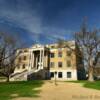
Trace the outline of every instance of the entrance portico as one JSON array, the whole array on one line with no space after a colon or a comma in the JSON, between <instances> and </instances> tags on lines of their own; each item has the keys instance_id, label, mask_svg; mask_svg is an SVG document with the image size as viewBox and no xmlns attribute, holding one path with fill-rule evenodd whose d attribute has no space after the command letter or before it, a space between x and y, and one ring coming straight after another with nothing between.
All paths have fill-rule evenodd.
<instances>
[{"instance_id":1,"label":"entrance portico","mask_svg":"<svg viewBox=\"0 0 100 100\"><path fill-rule=\"evenodd\" d=\"M43 46L38 45L37 49L36 47L31 48L30 51L30 55L29 66L29 70L34 69L36 70L43 69L44 65L45 67L47 66L43 64L46 63L48 60L47 54L48 55L47 53L46 55L47 49Z\"/></svg>"}]
</instances>

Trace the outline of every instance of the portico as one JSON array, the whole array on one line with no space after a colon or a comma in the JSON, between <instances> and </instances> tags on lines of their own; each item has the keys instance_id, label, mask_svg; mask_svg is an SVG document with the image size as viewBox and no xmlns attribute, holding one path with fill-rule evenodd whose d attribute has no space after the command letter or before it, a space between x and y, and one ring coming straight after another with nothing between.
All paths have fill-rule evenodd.
<instances>
[{"instance_id":1,"label":"portico","mask_svg":"<svg viewBox=\"0 0 100 100\"><path fill-rule=\"evenodd\" d=\"M45 52L47 52L47 49L45 47L38 45L36 49L36 46L35 48L31 48L30 51L30 55L29 66L29 70L33 69L38 70L43 69L44 65L45 67L48 66L44 63L47 63L48 59L47 55L48 56L49 55Z\"/></svg>"}]
</instances>

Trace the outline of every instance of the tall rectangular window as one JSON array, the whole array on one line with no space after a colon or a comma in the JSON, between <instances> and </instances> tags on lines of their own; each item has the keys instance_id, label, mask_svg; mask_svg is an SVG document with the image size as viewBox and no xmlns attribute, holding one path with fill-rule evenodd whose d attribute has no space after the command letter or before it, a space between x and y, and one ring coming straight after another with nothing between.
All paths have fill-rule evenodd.
<instances>
[{"instance_id":1,"label":"tall rectangular window","mask_svg":"<svg viewBox=\"0 0 100 100\"><path fill-rule=\"evenodd\" d=\"M61 78L62 78L62 72L58 72L58 77Z\"/></svg>"},{"instance_id":2,"label":"tall rectangular window","mask_svg":"<svg viewBox=\"0 0 100 100\"><path fill-rule=\"evenodd\" d=\"M58 67L62 67L62 62L58 62Z\"/></svg>"},{"instance_id":3,"label":"tall rectangular window","mask_svg":"<svg viewBox=\"0 0 100 100\"><path fill-rule=\"evenodd\" d=\"M51 78L54 77L54 72L51 72L50 75Z\"/></svg>"},{"instance_id":4,"label":"tall rectangular window","mask_svg":"<svg viewBox=\"0 0 100 100\"><path fill-rule=\"evenodd\" d=\"M23 64L22 69L25 69L25 66L27 65Z\"/></svg>"},{"instance_id":5,"label":"tall rectangular window","mask_svg":"<svg viewBox=\"0 0 100 100\"><path fill-rule=\"evenodd\" d=\"M71 61L69 59L67 62L67 67L71 67Z\"/></svg>"},{"instance_id":6,"label":"tall rectangular window","mask_svg":"<svg viewBox=\"0 0 100 100\"><path fill-rule=\"evenodd\" d=\"M26 56L25 57L24 55L23 60L26 60Z\"/></svg>"},{"instance_id":7,"label":"tall rectangular window","mask_svg":"<svg viewBox=\"0 0 100 100\"><path fill-rule=\"evenodd\" d=\"M71 56L71 51L67 51L67 56Z\"/></svg>"},{"instance_id":8,"label":"tall rectangular window","mask_svg":"<svg viewBox=\"0 0 100 100\"><path fill-rule=\"evenodd\" d=\"M54 58L55 54L54 56L54 53L50 53L50 57L53 58Z\"/></svg>"},{"instance_id":9,"label":"tall rectangular window","mask_svg":"<svg viewBox=\"0 0 100 100\"><path fill-rule=\"evenodd\" d=\"M58 53L58 57L62 57L62 51L59 51Z\"/></svg>"},{"instance_id":10,"label":"tall rectangular window","mask_svg":"<svg viewBox=\"0 0 100 100\"><path fill-rule=\"evenodd\" d=\"M28 50L24 50L24 52L28 52Z\"/></svg>"},{"instance_id":11,"label":"tall rectangular window","mask_svg":"<svg viewBox=\"0 0 100 100\"><path fill-rule=\"evenodd\" d=\"M50 67L54 67L54 62L50 62Z\"/></svg>"},{"instance_id":12,"label":"tall rectangular window","mask_svg":"<svg viewBox=\"0 0 100 100\"><path fill-rule=\"evenodd\" d=\"M17 69L20 69L20 64L18 64L17 67Z\"/></svg>"},{"instance_id":13,"label":"tall rectangular window","mask_svg":"<svg viewBox=\"0 0 100 100\"><path fill-rule=\"evenodd\" d=\"M24 51L20 50L19 53L22 53Z\"/></svg>"},{"instance_id":14,"label":"tall rectangular window","mask_svg":"<svg viewBox=\"0 0 100 100\"><path fill-rule=\"evenodd\" d=\"M71 72L67 72L67 78L71 78L72 77Z\"/></svg>"},{"instance_id":15,"label":"tall rectangular window","mask_svg":"<svg viewBox=\"0 0 100 100\"><path fill-rule=\"evenodd\" d=\"M18 62L21 62L21 57L19 57L18 60Z\"/></svg>"}]
</instances>

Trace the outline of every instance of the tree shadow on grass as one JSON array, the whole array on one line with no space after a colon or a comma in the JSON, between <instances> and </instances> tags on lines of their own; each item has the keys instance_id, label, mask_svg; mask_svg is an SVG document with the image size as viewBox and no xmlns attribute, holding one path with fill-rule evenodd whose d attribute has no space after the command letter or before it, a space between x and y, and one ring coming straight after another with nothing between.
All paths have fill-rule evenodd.
<instances>
[{"instance_id":1,"label":"tree shadow on grass","mask_svg":"<svg viewBox=\"0 0 100 100\"><path fill-rule=\"evenodd\" d=\"M5 83L7 82L0 83L0 100L10 100L15 98L24 97L39 97L39 93L42 91L39 89L43 84L45 82L38 80L36 81L27 81L17 82L13 82ZM38 91L37 89L38 87Z\"/></svg>"}]
</instances>

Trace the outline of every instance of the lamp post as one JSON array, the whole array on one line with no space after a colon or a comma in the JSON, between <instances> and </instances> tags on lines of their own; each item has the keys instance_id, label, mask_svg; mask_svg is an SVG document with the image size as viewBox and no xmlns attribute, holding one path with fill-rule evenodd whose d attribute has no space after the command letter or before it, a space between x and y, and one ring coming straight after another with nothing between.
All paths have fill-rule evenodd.
<instances>
[{"instance_id":1,"label":"lamp post","mask_svg":"<svg viewBox=\"0 0 100 100\"><path fill-rule=\"evenodd\" d=\"M55 72L55 85L57 85L56 81L56 77L57 73L55 70L54 74Z\"/></svg>"}]
</instances>

